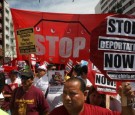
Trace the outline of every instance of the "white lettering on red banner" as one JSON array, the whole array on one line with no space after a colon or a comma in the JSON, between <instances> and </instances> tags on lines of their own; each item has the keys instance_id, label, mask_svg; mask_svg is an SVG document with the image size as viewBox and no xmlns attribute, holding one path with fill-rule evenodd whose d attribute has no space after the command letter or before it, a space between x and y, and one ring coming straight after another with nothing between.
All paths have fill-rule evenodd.
<instances>
[{"instance_id":1,"label":"white lettering on red banner","mask_svg":"<svg viewBox=\"0 0 135 115\"><path fill-rule=\"evenodd\" d=\"M46 49L49 49L49 56L55 56L56 54L55 55L55 50L57 50L56 47L56 43L59 43L59 55L64 58L70 58L68 57L73 56L73 58L78 58L80 54L79 55L79 51L85 49L86 47L86 39L83 37L75 37L74 40L68 37L64 37L60 38L57 36L46 36L46 38L43 37L45 36L39 35L35 35L36 42L38 47L37 48L37 53L35 54L40 55L45 55L46 51ZM49 44L49 48L48 48L41 43L45 43L43 42L48 42Z\"/></svg>"},{"instance_id":2,"label":"white lettering on red banner","mask_svg":"<svg viewBox=\"0 0 135 115\"><path fill-rule=\"evenodd\" d=\"M108 79L106 77L105 78L103 74L97 74L96 72L95 81L95 85L107 87L114 88L116 88L116 82Z\"/></svg>"},{"instance_id":3,"label":"white lettering on red banner","mask_svg":"<svg viewBox=\"0 0 135 115\"><path fill-rule=\"evenodd\" d=\"M107 24L107 34L112 35L117 35L130 36L134 37L135 35L135 28L134 30L135 26L135 19L123 18L108 17Z\"/></svg>"}]
</instances>

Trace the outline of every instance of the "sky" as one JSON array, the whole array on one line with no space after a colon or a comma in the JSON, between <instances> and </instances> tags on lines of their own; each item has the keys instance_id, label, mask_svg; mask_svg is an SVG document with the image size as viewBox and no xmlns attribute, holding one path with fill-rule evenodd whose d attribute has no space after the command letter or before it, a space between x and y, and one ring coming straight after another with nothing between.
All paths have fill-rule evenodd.
<instances>
[{"instance_id":1,"label":"sky","mask_svg":"<svg viewBox=\"0 0 135 115\"><path fill-rule=\"evenodd\" d=\"M95 14L95 7L100 0L6 0L9 4L11 8L15 8L19 9L30 10L38 11L49 12L66 13L81 14Z\"/></svg>"}]
</instances>

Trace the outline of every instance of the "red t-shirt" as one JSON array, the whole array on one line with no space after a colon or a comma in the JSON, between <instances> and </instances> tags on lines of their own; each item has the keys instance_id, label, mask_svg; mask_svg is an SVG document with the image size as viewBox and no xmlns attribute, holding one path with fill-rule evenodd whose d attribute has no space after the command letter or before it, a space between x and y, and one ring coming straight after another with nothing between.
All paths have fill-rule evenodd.
<instances>
[{"instance_id":1,"label":"red t-shirt","mask_svg":"<svg viewBox=\"0 0 135 115\"><path fill-rule=\"evenodd\" d=\"M89 104L84 104L84 110L78 115L122 115L118 112L111 111L109 110L98 106L94 106ZM60 107L54 109L49 115L69 115L66 109L64 106L60 106Z\"/></svg>"},{"instance_id":2,"label":"red t-shirt","mask_svg":"<svg viewBox=\"0 0 135 115\"><path fill-rule=\"evenodd\" d=\"M44 96L41 90L35 87L36 86L31 86L28 92L24 92L22 87L20 87L16 88L13 94L11 102L11 111L14 111L15 115L23 114L30 115L39 115L45 112L49 111L49 107L47 101L46 101Z\"/></svg>"}]
</instances>

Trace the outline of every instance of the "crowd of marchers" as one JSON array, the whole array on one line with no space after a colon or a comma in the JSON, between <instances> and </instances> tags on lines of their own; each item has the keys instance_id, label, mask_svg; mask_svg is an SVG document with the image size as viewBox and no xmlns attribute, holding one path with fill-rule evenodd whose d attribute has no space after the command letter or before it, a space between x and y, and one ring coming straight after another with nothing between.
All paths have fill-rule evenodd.
<instances>
[{"instance_id":1,"label":"crowd of marchers","mask_svg":"<svg viewBox=\"0 0 135 115\"><path fill-rule=\"evenodd\" d=\"M88 65L83 65L79 63L73 66L72 70L68 73L65 72L63 80L60 75L57 73L53 75L51 80L48 79L48 73L51 71L57 71L58 67L54 64L48 64L48 65L37 63L35 66L34 71L29 68L26 70L21 71L17 70L11 70L8 75L8 78L3 71L0 74L0 114L3 115L135 115L135 111L133 106L129 105L123 105L121 104L122 96L126 97L126 99L127 103L133 101L132 103L134 104L134 99L135 95L129 82L127 82L122 86L120 86L117 95L108 95L101 93L97 91L96 87L93 86L91 82L88 78ZM61 93L50 93L51 88L55 87L59 87L57 86L61 86L63 90L62 91ZM109 104L109 106L107 102L107 96L108 98Z\"/></svg>"}]
</instances>

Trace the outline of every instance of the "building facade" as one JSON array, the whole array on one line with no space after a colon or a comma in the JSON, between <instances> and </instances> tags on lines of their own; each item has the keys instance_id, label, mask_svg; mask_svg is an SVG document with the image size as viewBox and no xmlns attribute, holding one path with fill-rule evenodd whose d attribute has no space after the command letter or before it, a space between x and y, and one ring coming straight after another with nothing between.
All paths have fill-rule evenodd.
<instances>
[{"instance_id":1,"label":"building facade","mask_svg":"<svg viewBox=\"0 0 135 115\"><path fill-rule=\"evenodd\" d=\"M1 37L0 40L2 40L2 43L0 44L0 48L2 47L3 54L2 52L4 63L8 63L9 62L15 58L16 58L16 47L15 38L13 25L12 18L10 10L9 5L5 0L1 0L1 5L0 3L1 9L1 17L2 15L1 20L2 18L1 24L2 26L1 31L1 35L0 33Z\"/></svg>"},{"instance_id":2,"label":"building facade","mask_svg":"<svg viewBox=\"0 0 135 115\"><path fill-rule=\"evenodd\" d=\"M107 13L113 11L111 10L115 11L114 10L117 12L120 8L122 10L122 14L135 15L135 0L100 0L98 4L97 4L95 8L95 13L97 14L98 13L102 14L100 13Z\"/></svg>"}]
</instances>

